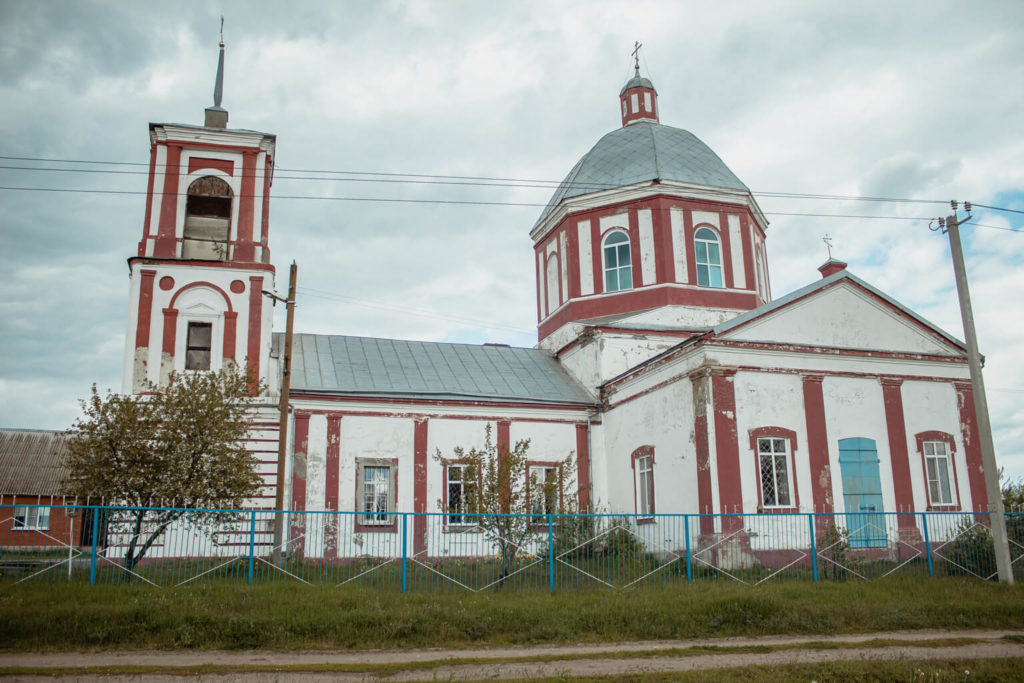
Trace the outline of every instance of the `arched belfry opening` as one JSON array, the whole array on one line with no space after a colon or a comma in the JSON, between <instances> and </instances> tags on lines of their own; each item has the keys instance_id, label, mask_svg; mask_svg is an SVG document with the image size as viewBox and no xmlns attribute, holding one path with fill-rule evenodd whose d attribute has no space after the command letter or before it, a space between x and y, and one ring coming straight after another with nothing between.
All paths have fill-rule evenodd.
<instances>
[{"instance_id":1,"label":"arched belfry opening","mask_svg":"<svg viewBox=\"0 0 1024 683\"><path fill-rule=\"evenodd\" d=\"M187 259L226 260L228 255L233 193L227 182L215 176L204 176L191 183L187 191L186 209L184 223L182 257Z\"/></svg>"}]
</instances>

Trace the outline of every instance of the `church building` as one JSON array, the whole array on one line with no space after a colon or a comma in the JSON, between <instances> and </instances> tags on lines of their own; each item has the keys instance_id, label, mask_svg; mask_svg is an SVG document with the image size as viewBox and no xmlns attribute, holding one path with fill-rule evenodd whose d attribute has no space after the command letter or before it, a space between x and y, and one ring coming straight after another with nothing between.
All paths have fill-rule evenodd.
<instances>
[{"instance_id":1,"label":"church building","mask_svg":"<svg viewBox=\"0 0 1024 683\"><path fill-rule=\"evenodd\" d=\"M582 503L657 526L660 513L908 512L987 509L965 345L830 259L820 267L821 277L795 292L772 298L767 250L768 223L749 189L709 147L688 131L662 124L655 85L637 72L618 93L622 126L606 134L572 167L529 232L535 250L538 345L526 348L296 333L293 340L287 479L277 482L278 411L284 336L274 330L265 290L275 290L269 220L276 140L275 135L227 127L229 113L220 107L223 47L214 104L202 125L151 124L149 184L142 237L130 264L131 299L123 390L136 392L177 372L215 370L231 362L243 365L267 385L250 443L267 486L253 506L271 509L277 486L285 487L288 509L353 511L351 531L397 538L397 523L386 512L445 513L414 519L413 550L423 552L429 525L459 525L466 464L432 456L482 446L489 431L500 448L530 438L530 474L548 482L569 452L577 459L577 492ZM899 533L918 534L909 515ZM714 519L706 518L700 529L712 533Z\"/></svg>"}]
</instances>

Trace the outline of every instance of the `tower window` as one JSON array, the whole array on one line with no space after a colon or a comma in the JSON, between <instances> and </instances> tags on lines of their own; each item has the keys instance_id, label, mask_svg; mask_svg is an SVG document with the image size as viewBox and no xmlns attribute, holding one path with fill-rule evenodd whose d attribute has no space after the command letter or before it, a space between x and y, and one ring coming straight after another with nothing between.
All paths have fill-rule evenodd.
<instances>
[{"instance_id":1,"label":"tower window","mask_svg":"<svg viewBox=\"0 0 1024 683\"><path fill-rule=\"evenodd\" d=\"M222 179L212 176L205 176L194 181L188 188L183 236L182 257L188 259L225 260L227 256L232 203L232 192L230 186Z\"/></svg>"},{"instance_id":2,"label":"tower window","mask_svg":"<svg viewBox=\"0 0 1024 683\"><path fill-rule=\"evenodd\" d=\"M209 370L211 366L212 323L189 322L187 332L185 370L198 370L202 371Z\"/></svg>"},{"instance_id":3,"label":"tower window","mask_svg":"<svg viewBox=\"0 0 1024 683\"><path fill-rule=\"evenodd\" d=\"M633 287L632 280L630 246L629 237L623 232L618 230L609 234L603 244L605 291L611 292L629 289Z\"/></svg>"},{"instance_id":4,"label":"tower window","mask_svg":"<svg viewBox=\"0 0 1024 683\"><path fill-rule=\"evenodd\" d=\"M699 228L696 232L694 238L698 286L720 288L724 287L723 281L721 251L718 237L715 232L708 228Z\"/></svg>"}]
</instances>

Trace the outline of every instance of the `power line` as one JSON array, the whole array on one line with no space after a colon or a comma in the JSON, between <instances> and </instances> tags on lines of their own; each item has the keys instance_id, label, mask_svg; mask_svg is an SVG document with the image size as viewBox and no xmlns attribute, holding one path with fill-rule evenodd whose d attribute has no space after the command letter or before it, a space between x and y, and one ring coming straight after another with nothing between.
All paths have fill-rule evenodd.
<instances>
[{"instance_id":1,"label":"power line","mask_svg":"<svg viewBox=\"0 0 1024 683\"><path fill-rule=\"evenodd\" d=\"M522 187L544 189L561 187L563 182L551 180L497 177L340 170L308 169L292 169L275 167L275 178L291 180L330 180L321 175L361 176L358 178L348 178L344 180L366 182L395 182L452 185L462 184L501 187ZM934 204L947 204L948 200L809 193L802 193L771 191L751 191L755 196L776 198L889 203ZM148 163L32 157L8 156L0 155L0 160L148 167ZM148 170L132 171L108 171L100 169L51 169L24 167L0 167L0 169L131 174L148 174ZM585 188L608 189L610 185L575 181L565 185L572 188ZM1024 210L974 203L974 206L996 211L1024 214ZM314 173L322 176L280 176L279 173ZM365 176L377 176L364 180Z\"/></svg>"}]
</instances>

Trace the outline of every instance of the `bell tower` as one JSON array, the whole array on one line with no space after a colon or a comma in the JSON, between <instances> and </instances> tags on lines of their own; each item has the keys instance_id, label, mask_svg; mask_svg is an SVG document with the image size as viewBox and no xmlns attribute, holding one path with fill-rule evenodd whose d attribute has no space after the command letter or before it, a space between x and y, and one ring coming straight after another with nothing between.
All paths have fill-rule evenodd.
<instances>
[{"instance_id":1,"label":"bell tower","mask_svg":"<svg viewBox=\"0 0 1024 683\"><path fill-rule=\"evenodd\" d=\"M272 310L264 304L263 289L274 289L274 273L268 248L269 200L273 174L276 137L270 134L227 128L228 111L221 106L224 81L224 41L221 37L213 106L206 108L203 125L151 123L149 174L143 231L136 255L129 258L131 303L125 353L123 391L144 392L148 383L165 383L171 372L216 370L228 364L244 364L254 377L268 382Z\"/></svg>"}]
</instances>

